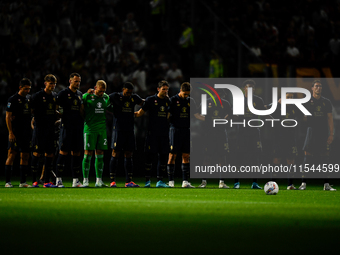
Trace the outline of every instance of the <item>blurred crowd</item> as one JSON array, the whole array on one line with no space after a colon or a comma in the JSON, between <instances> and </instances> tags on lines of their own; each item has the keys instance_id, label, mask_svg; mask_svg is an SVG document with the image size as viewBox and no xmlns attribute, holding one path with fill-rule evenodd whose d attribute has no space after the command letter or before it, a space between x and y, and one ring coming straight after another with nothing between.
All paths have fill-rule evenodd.
<instances>
[{"instance_id":1,"label":"blurred crowd","mask_svg":"<svg viewBox=\"0 0 340 255\"><path fill-rule=\"evenodd\" d=\"M43 77L50 72L58 77L57 91L68 85L68 75L73 72L79 72L82 78L81 91L85 91L99 79L104 79L108 85L108 92L119 91L126 80L135 83L137 93L144 97L155 92L155 85L162 79L167 79L172 86L171 94L177 93L181 82L192 75L206 77L233 75L230 70L235 66L235 55L237 51L224 27L220 25L216 28L212 17L203 5L204 2L228 28L248 45L251 51L243 51L248 57L247 62L255 62L261 59L264 63L311 66L322 65L336 65L340 52L340 0L307 0L285 1L264 0L198 1L187 0L181 1L155 0L150 2L141 0L93 0L49 1L32 0L28 1L0 1L0 101L2 106L6 104L7 98L16 91L19 80L23 77L29 78L33 84L32 93L43 87ZM219 42L215 49L211 40L202 40L203 36L211 35L218 31ZM203 72L192 70L202 61ZM224 62L225 69L218 65L217 58ZM203 53L203 60L196 56Z\"/></svg>"},{"instance_id":2,"label":"blurred crowd","mask_svg":"<svg viewBox=\"0 0 340 255\"><path fill-rule=\"evenodd\" d=\"M211 8L223 21L231 31L237 35L251 48L253 57L251 61L257 61L259 56L265 63L287 65L291 64L303 66L309 66L313 67L319 65L327 66L334 65L338 62L340 54L340 1L336 0L305 0L285 1L263 0L252 1L244 0L232 0L225 4L221 1L213 1Z\"/></svg>"},{"instance_id":3,"label":"blurred crowd","mask_svg":"<svg viewBox=\"0 0 340 255\"><path fill-rule=\"evenodd\" d=\"M127 81L133 82L136 87L135 91L143 97L151 93L153 85L166 78L173 83L182 82L182 76L174 58L165 58L166 49L160 50L155 40L145 38L142 27L146 24L140 24L135 19L135 14L130 10L135 10L143 4L148 11L147 15L151 16L154 9L161 7L162 1L157 1L153 4L143 1L128 1L131 8L127 8L125 3L117 0L77 1L8 1L0 4L0 39L1 43L0 56L0 75L1 79L0 88L1 104L5 105L8 97L16 91L19 80L23 77L29 78L32 82L32 94L43 86L43 77L50 72L58 77L56 92L68 86L69 73L78 72L82 78L81 88L83 92L94 85L96 80L103 79L108 83L108 93L120 90L123 83ZM176 83L175 88L180 86ZM178 73L177 77L174 73Z\"/></svg>"}]
</instances>

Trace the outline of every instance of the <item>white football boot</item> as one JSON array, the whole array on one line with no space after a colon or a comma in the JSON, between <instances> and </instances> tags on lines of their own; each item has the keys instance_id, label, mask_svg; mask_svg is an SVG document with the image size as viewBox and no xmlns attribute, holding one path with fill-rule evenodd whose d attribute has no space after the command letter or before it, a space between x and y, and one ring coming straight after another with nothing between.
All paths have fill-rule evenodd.
<instances>
[{"instance_id":1,"label":"white football boot","mask_svg":"<svg viewBox=\"0 0 340 255\"><path fill-rule=\"evenodd\" d=\"M301 186L297 189L301 190L306 190L306 183L304 182L302 182Z\"/></svg>"},{"instance_id":2,"label":"white football boot","mask_svg":"<svg viewBox=\"0 0 340 255\"><path fill-rule=\"evenodd\" d=\"M322 190L329 191L335 191L337 190L331 187L333 185L329 185L329 183L325 183L324 185L324 189Z\"/></svg>"},{"instance_id":3,"label":"white football boot","mask_svg":"<svg viewBox=\"0 0 340 255\"><path fill-rule=\"evenodd\" d=\"M202 180L202 183L197 187L200 188L206 188L207 184L207 181L206 180Z\"/></svg>"},{"instance_id":4,"label":"white football boot","mask_svg":"<svg viewBox=\"0 0 340 255\"><path fill-rule=\"evenodd\" d=\"M195 188L195 187L191 185L191 183L187 181L183 181L182 184L182 188Z\"/></svg>"}]
</instances>

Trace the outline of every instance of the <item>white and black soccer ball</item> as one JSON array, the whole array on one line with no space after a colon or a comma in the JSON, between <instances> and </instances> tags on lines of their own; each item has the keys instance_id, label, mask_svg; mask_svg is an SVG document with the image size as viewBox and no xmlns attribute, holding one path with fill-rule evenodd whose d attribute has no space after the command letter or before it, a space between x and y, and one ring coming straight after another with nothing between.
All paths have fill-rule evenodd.
<instances>
[{"instance_id":1,"label":"white and black soccer ball","mask_svg":"<svg viewBox=\"0 0 340 255\"><path fill-rule=\"evenodd\" d=\"M276 195L278 193L279 189L279 187L277 183L273 181L270 181L266 183L264 187L264 190L267 195Z\"/></svg>"}]
</instances>

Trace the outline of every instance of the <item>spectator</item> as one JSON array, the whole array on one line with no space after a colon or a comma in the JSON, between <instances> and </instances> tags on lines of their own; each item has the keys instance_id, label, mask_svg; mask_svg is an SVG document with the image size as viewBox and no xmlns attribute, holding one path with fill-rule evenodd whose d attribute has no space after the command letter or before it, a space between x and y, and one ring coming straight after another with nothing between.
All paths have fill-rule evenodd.
<instances>
[{"instance_id":1,"label":"spectator","mask_svg":"<svg viewBox=\"0 0 340 255\"><path fill-rule=\"evenodd\" d=\"M174 95L178 93L179 93L180 89L181 82L183 81L182 71L177 67L177 63L173 62L172 65L171 69L167 72L165 79L169 82L170 88L169 94Z\"/></svg>"},{"instance_id":2,"label":"spectator","mask_svg":"<svg viewBox=\"0 0 340 255\"><path fill-rule=\"evenodd\" d=\"M127 15L127 19L124 21L122 29L122 36L123 46L126 46L128 50L132 50L133 48L133 46L135 35L139 30L137 25L135 21L134 20L134 14L132 13L128 13Z\"/></svg>"},{"instance_id":3,"label":"spectator","mask_svg":"<svg viewBox=\"0 0 340 255\"><path fill-rule=\"evenodd\" d=\"M300 52L298 48L296 47L295 46L295 40L291 39L290 41L289 39L289 45L287 47L286 53L288 57L288 62L290 63L295 62L299 59L300 55Z\"/></svg>"},{"instance_id":4,"label":"spectator","mask_svg":"<svg viewBox=\"0 0 340 255\"><path fill-rule=\"evenodd\" d=\"M140 32L137 37L134 38L133 50L134 50L140 59L143 58L144 53L146 46L146 40L143 36L143 32Z\"/></svg>"},{"instance_id":5,"label":"spectator","mask_svg":"<svg viewBox=\"0 0 340 255\"><path fill-rule=\"evenodd\" d=\"M122 52L122 49L119 42L119 38L115 35L114 35L109 43L105 45L105 49L104 49L103 53L105 57L107 65L111 68L119 62L119 57Z\"/></svg>"},{"instance_id":6,"label":"spectator","mask_svg":"<svg viewBox=\"0 0 340 255\"><path fill-rule=\"evenodd\" d=\"M144 66L141 62L138 66L138 68L133 74L132 78L132 82L135 86L135 88L134 92L139 94L142 98L145 98L148 94L148 90L146 84L146 73L144 69Z\"/></svg>"}]
</instances>

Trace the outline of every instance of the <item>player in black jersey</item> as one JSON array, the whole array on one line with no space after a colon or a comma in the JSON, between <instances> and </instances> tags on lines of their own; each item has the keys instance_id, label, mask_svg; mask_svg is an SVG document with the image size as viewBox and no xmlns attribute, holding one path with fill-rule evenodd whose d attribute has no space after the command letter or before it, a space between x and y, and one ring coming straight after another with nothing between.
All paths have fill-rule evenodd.
<instances>
[{"instance_id":1,"label":"player in black jersey","mask_svg":"<svg viewBox=\"0 0 340 255\"><path fill-rule=\"evenodd\" d=\"M213 99L209 98L207 101L207 114L204 116L200 116L204 119L203 126L203 137L205 143L204 146L205 154L204 165L214 165L215 163L221 165L226 165L226 160L229 153L229 149L228 136L227 132L226 125L217 125L211 133L214 119L232 119L232 108L229 102L221 97L221 104L215 104ZM230 188L224 183L224 179L220 178L219 183L219 188ZM201 188L205 188L207 184L207 180L203 179L201 184L197 187Z\"/></svg>"},{"instance_id":2,"label":"player in black jersey","mask_svg":"<svg viewBox=\"0 0 340 255\"><path fill-rule=\"evenodd\" d=\"M140 187L132 181L133 170L133 166L132 155L135 148L134 121L134 111L135 105L142 105L144 101L141 97L136 94L132 93L134 88L133 84L129 82L125 82L122 92L115 92L109 95L111 104L112 104L115 119L113 125L113 129L111 146L112 150L112 156L110 162L110 171L111 187L116 187L116 170L118 166L118 160L121 152L124 152L124 164L126 179L125 187Z\"/></svg>"},{"instance_id":3,"label":"player in black jersey","mask_svg":"<svg viewBox=\"0 0 340 255\"><path fill-rule=\"evenodd\" d=\"M60 108L60 112L62 112L59 146L59 155L57 159L56 185L59 187L64 187L62 180L62 176L65 166L66 159L69 152L71 152L72 158L72 172L73 182L72 187L81 187L81 184L78 178L81 170L81 164L82 160L81 155L81 151L83 147L83 125L84 121L81 114L82 106L82 93L78 90L81 82L81 76L77 73L71 73L69 81L69 87L59 92L57 99L57 104Z\"/></svg>"},{"instance_id":4,"label":"player in black jersey","mask_svg":"<svg viewBox=\"0 0 340 255\"><path fill-rule=\"evenodd\" d=\"M36 180L36 176L39 165L39 158L43 155L45 155L45 171L44 176L45 180L44 187L58 187L49 182L50 173L53 168L54 144L55 123L58 117L56 102L57 95L54 91L57 82L57 78L51 74L47 74L44 79L45 88L32 96L31 105L32 111L34 115L35 121L35 128L33 131L32 144L33 156L32 154L31 167L32 171L33 187L39 187Z\"/></svg>"},{"instance_id":5,"label":"player in black jersey","mask_svg":"<svg viewBox=\"0 0 340 255\"><path fill-rule=\"evenodd\" d=\"M8 156L5 165L5 174L6 182L5 187L13 187L10 180L11 176L11 172L14 160L18 152L20 152L20 182L19 187L32 187L26 183L26 179L28 168L29 153L30 149L31 132L30 128L31 116L31 109L30 98L28 94L31 88L31 82L28 78L23 78L19 84L19 91L11 97L9 98L6 111L6 122L9 133Z\"/></svg>"},{"instance_id":6,"label":"player in black jersey","mask_svg":"<svg viewBox=\"0 0 340 255\"><path fill-rule=\"evenodd\" d=\"M151 176L152 162L154 158L158 155L157 175L157 182L156 187L163 187L167 188L170 187L163 182L163 177L166 172L166 167L168 154L169 144L169 135L168 112L168 108L170 104L170 101L168 97L169 86L168 82L163 80L158 85L158 93L152 96L147 97L143 106L138 112L135 112L135 117L139 117L143 115L147 110L149 113L149 122L148 131L145 144L145 151L146 155L145 166L145 176L146 180L145 187L151 187Z\"/></svg>"},{"instance_id":7,"label":"player in black jersey","mask_svg":"<svg viewBox=\"0 0 340 255\"><path fill-rule=\"evenodd\" d=\"M246 126L238 125L238 142L237 146L238 154L237 152L238 158L237 158L239 166L244 165L248 165L250 166L255 165L259 165L260 158L262 153L262 145L260 133L260 129ZM254 95L256 83L252 80L247 80L243 82L244 93L245 97L244 101L245 107L244 105L245 112L242 120L246 123L251 119L257 119L259 116L255 115L249 110L247 102L248 92L248 88L252 86L253 92L253 105L256 109L261 110L265 109L264 103L261 97ZM251 188L254 189L262 189L257 183L257 179L253 179L253 182ZM235 179L234 189L240 189L240 184L239 179ZM240 122L240 119L237 121Z\"/></svg>"},{"instance_id":8,"label":"player in black jersey","mask_svg":"<svg viewBox=\"0 0 340 255\"><path fill-rule=\"evenodd\" d=\"M191 89L190 83L184 82L181 86L180 93L172 97L171 96L169 109L170 119L170 124L171 124L169 133L170 139L170 150L167 168L168 172L169 180L169 186L174 188L174 176L175 162L177 153L182 153L182 174L183 178L182 187L189 188L195 188L188 181L188 177L190 169L189 161L190 159L190 105L193 104L192 106L196 108L194 100L189 97Z\"/></svg>"},{"instance_id":9,"label":"player in black jersey","mask_svg":"<svg viewBox=\"0 0 340 255\"><path fill-rule=\"evenodd\" d=\"M307 117L307 132L303 149L304 153L304 160L303 165L308 164L328 164L329 158L330 146L333 141L334 137L334 128L332 110L332 105L329 99L321 96L322 90L322 85L320 80L314 80L312 86L312 96L309 102L305 104L306 109L313 115ZM324 190L333 191L337 190L333 188L329 185L328 179L324 179ZM301 190L306 190L306 181L304 178L300 187L298 188Z\"/></svg>"},{"instance_id":10,"label":"player in black jersey","mask_svg":"<svg viewBox=\"0 0 340 255\"><path fill-rule=\"evenodd\" d=\"M296 138L297 132L296 128L292 127L286 128L279 125L274 126L273 139L273 162L274 166L281 165L282 159L286 160L287 165L295 165L295 159L298 154ZM277 119L281 121L289 119L295 120L303 116L298 114L302 112L294 105L290 104L286 105L286 115L282 116L281 113L281 99L279 99L277 108L272 115L274 119ZM296 190L293 184L293 181L290 177L288 180L287 190ZM286 96L287 99L292 99L295 95L292 93L287 93ZM287 121L285 125L291 126L295 124ZM265 107L267 108L271 108L272 103Z\"/></svg>"}]
</instances>

